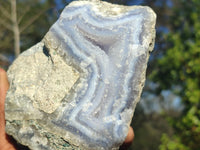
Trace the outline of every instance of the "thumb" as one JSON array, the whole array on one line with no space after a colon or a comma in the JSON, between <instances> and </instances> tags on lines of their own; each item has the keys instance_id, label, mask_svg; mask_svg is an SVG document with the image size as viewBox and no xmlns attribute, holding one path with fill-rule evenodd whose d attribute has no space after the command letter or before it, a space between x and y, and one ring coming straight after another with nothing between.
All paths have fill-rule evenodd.
<instances>
[{"instance_id":1,"label":"thumb","mask_svg":"<svg viewBox=\"0 0 200 150\"><path fill-rule=\"evenodd\" d=\"M0 132L1 130L0 134L0 137L5 138L6 135L5 130L5 117L4 108L6 93L9 87L9 85L6 73L3 69L0 68Z\"/></svg>"}]
</instances>

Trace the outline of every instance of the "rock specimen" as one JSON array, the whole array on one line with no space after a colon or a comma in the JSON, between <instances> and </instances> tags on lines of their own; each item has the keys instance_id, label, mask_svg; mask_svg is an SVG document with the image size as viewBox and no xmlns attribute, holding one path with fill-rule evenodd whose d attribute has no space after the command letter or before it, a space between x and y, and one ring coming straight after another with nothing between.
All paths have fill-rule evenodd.
<instances>
[{"instance_id":1,"label":"rock specimen","mask_svg":"<svg viewBox=\"0 0 200 150\"><path fill-rule=\"evenodd\" d=\"M78 1L72 3L64 9L59 19L50 29L41 42L21 54L15 61L8 71L8 75L10 84L10 88L7 94L6 105L6 127L7 133L13 136L16 140L32 149L39 149L43 150L56 149L69 149L67 141L71 144L83 149L105 150L116 149L122 144L127 134L136 104L139 100L145 79L145 73L149 54L153 48L155 35L155 22L156 16L150 8L138 6L121 6L98 1L91 2L87 1Z\"/></svg>"}]
</instances>

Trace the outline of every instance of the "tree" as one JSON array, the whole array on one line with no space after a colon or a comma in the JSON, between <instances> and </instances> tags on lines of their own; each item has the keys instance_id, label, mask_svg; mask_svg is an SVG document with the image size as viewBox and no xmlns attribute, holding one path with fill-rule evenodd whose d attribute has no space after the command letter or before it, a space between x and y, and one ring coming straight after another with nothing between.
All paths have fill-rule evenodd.
<instances>
[{"instance_id":1,"label":"tree","mask_svg":"<svg viewBox=\"0 0 200 150\"><path fill-rule=\"evenodd\" d=\"M183 104L184 104L184 109L181 115L177 118L168 118L171 124L175 131L174 137L170 137L166 135L163 135L162 140L162 144L160 147L161 150L199 150L200 148L200 86L200 20L200 0L192 0L188 1L184 0L181 0L175 8L171 17L171 27L170 31L166 36L166 50L163 54L161 58L156 61L154 70L151 75L151 78L160 85L157 91L158 95L163 89L168 89L172 91L176 94L180 96Z\"/></svg>"},{"instance_id":2,"label":"tree","mask_svg":"<svg viewBox=\"0 0 200 150\"><path fill-rule=\"evenodd\" d=\"M33 31L31 31L31 26L38 20L45 16L44 14L53 7L52 6L53 2L49 1L42 1L42 2L38 0L33 1L33 0L5 0L1 0L0 3L0 16L1 36L0 34L1 42L1 49L5 49L5 51L9 49L14 49L9 45L13 45L9 43L14 42L14 48L15 56L17 57L21 51L20 48L24 46L22 45L26 45L26 42L22 41L24 35L27 39L27 35L34 33L36 35L38 34L37 30ZM45 21L49 22L46 18ZM38 26L38 31L40 27L41 26ZM44 27L47 28L49 27Z\"/></svg>"}]
</instances>

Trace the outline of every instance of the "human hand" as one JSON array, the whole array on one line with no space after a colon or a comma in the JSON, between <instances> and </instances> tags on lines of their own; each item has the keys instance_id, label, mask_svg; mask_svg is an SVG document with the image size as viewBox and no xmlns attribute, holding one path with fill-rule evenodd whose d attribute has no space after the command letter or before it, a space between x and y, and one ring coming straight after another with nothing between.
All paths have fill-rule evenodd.
<instances>
[{"instance_id":1,"label":"human hand","mask_svg":"<svg viewBox=\"0 0 200 150\"><path fill-rule=\"evenodd\" d=\"M0 67L0 150L16 150L15 146L14 145L10 140L8 135L6 134L5 129L5 116L4 107L6 95L6 93L9 87L9 85L6 72L2 69ZM122 150L124 150L128 148L131 144L134 138L134 133L132 127L130 127L128 133L128 134L124 142L120 148Z\"/></svg>"}]
</instances>

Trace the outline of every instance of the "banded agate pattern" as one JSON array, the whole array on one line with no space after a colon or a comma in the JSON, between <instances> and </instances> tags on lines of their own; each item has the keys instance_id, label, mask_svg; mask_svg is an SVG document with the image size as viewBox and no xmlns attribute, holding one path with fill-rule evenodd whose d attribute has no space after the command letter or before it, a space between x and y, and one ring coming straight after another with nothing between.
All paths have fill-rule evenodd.
<instances>
[{"instance_id":1,"label":"banded agate pattern","mask_svg":"<svg viewBox=\"0 0 200 150\"><path fill-rule=\"evenodd\" d=\"M153 11L149 7L134 6L130 7L126 6L121 6L98 1L78 1L72 3L64 9L58 21L53 25L40 43L23 53L18 59L27 59L27 56L34 56L32 64L36 62L39 64L32 69L26 66L26 71L34 72L36 77L32 80L28 75L26 83L31 82L35 87L25 93L22 89L21 96L12 97L12 94L17 92L13 88L17 89L17 81L25 80L24 74L19 77L12 74L21 74L12 66L8 71L11 87L8 93L6 105L7 132L12 135L23 144L28 146L33 149L54 149L52 142L48 137L51 134L58 141L61 139L79 147L85 149L117 149L123 142L127 134L128 130L136 105L139 100L145 80L145 75L149 54L153 49L155 34L155 21L156 17ZM29 104L23 106L17 105L13 108L14 99L20 99L21 102ZM42 84L34 85L40 78L37 72L41 72L40 74L46 74L43 80ZM15 65L24 61L22 60L16 60ZM19 130L18 134L14 134L13 130ZM28 140L23 138L24 136L33 141L28 142ZM45 67L39 65L43 61ZM57 83L53 81L57 79ZM34 93L32 95L26 93ZM64 79L71 79L69 81ZM19 118L16 114L20 115Z\"/></svg>"}]
</instances>

